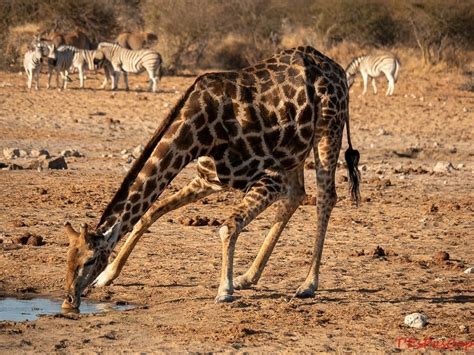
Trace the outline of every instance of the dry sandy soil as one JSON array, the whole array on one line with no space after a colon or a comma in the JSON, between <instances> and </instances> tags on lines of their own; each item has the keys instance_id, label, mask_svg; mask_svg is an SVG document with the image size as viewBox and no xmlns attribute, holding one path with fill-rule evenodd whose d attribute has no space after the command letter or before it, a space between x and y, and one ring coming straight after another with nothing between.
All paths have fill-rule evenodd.
<instances>
[{"instance_id":1,"label":"dry sandy soil","mask_svg":"<svg viewBox=\"0 0 474 355\"><path fill-rule=\"evenodd\" d=\"M237 300L230 304L213 304L218 284L221 246L216 226L185 226L179 222L182 217L206 216L223 220L241 195L234 192L224 192L169 214L154 224L136 248L122 274L111 286L92 290L86 297L90 300L129 303L138 306L133 310L90 315L82 314L46 316L32 322L0 322L0 352L123 352L127 351L234 352L269 352L396 351L407 346L399 338L473 340L474 276L462 272L474 264L474 136L474 94L458 89L465 78L455 74L410 75L403 72L393 97L384 97L386 83L379 80L379 95L359 96L362 88L356 83L351 94L352 140L361 153L362 205L357 209L349 203L343 166L337 172L338 203L332 214L324 251L319 290L313 299L293 299L294 292L306 276L315 234L316 208L310 204L299 207L286 229L258 285L250 290L236 291ZM26 150L44 148L54 155L67 148L78 149L85 156L66 158L69 168L65 170L1 170L0 178L0 296L38 295L62 298L67 244L62 224L70 220L76 228L84 221L94 226L130 165L121 152L145 143L158 124L192 81L192 77L164 77L156 94L135 90L139 86L145 89L146 77L131 77L132 91L79 90L76 79L65 92L43 89L37 92L25 90L25 76L1 72L0 77L0 151L6 147L18 147ZM276 210L270 209L246 228L239 238L234 271L239 275L251 264ZM420 331L403 325L405 315L423 311L429 318L429 324ZM42 236L45 242L42 246L15 246L13 239L27 232ZM173 182L167 193L183 185L195 171L191 163ZM307 194L315 194L314 170L309 167L306 171ZM433 169L438 161L451 162L454 167L450 172L434 173ZM87 87L98 87L100 78L92 75L86 82ZM450 260L438 260L433 256L440 251L449 252ZM372 255L378 245L386 252L385 256ZM34 159L27 158L17 160L18 165ZM12 163L1 156L2 163ZM461 325L471 327L461 332Z\"/></svg>"}]
</instances>

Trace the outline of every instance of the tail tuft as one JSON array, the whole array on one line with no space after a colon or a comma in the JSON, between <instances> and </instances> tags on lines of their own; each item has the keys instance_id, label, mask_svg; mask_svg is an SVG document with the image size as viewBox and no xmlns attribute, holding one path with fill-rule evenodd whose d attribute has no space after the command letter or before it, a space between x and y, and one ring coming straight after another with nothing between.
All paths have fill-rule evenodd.
<instances>
[{"instance_id":1,"label":"tail tuft","mask_svg":"<svg viewBox=\"0 0 474 355\"><path fill-rule=\"evenodd\" d=\"M347 166L348 172L349 190L352 201L358 206L360 205L360 192L359 188L360 180L360 172L358 168L359 158L360 160L360 154L358 150L355 150L350 147L345 151L345 158Z\"/></svg>"}]
</instances>

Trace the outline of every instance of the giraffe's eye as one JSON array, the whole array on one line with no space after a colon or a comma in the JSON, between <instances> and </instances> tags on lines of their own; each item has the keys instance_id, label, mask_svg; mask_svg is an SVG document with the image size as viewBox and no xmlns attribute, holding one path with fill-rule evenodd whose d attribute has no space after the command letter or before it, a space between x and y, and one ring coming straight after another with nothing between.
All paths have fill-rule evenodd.
<instances>
[{"instance_id":1,"label":"giraffe's eye","mask_svg":"<svg viewBox=\"0 0 474 355\"><path fill-rule=\"evenodd\" d=\"M95 264L96 258L94 257L90 259L84 264L84 267L92 265L94 262Z\"/></svg>"}]
</instances>

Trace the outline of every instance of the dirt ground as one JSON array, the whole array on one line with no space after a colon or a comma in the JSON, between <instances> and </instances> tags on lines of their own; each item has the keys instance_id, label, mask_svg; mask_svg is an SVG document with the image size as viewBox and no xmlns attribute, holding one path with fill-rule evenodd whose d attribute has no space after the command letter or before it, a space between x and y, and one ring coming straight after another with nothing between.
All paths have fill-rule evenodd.
<instances>
[{"instance_id":1,"label":"dirt ground","mask_svg":"<svg viewBox=\"0 0 474 355\"><path fill-rule=\"evenodd\" d=\"M236 301L229 304L214 304L219 278L221 246L216 226L184 226L179 220L199 216L223 219L242 196L237 192L223 192L169 214L157 221L137 246L122 274L111 286L91 290L86 299L135 304L136 309L91 315L81 314L46 316L31 322L0 322L0 352L169 352L350 352L394 351L408 347L404 338L448 340L473 343L474 277L462 271L474 265L474 93L458 89L465 79L455 74L416 75L402 72L393 97L385 97L386 82L379 80L379 95L360 96L361 88L358 81L351 92L351 128L353 145L361 151L362 205L357 209L348 202L344 167L339 167L337 174L338 203L332 215L324 249L319 289L315 298L300 300L292 297L308 271L316 227L316 208L311 204L301 206L290 221L258 285L250 290L236 291ZM62 298L67 242L62 225L69 220L76 228L84 221L94 226L131 163L126 152L147 141L158 124L192 81L193 77L164 77L156 94L135 90L146 87L146 76L130 78L132 92L87 89L79 91L76 79L65 92L44 89L45 77L41 78L42 90L29 93L25 88L25 75L0 72L0 148L16 147L26 150L45 148L54 156L64 149L77 149L85 157L67 157L68 170L0 170L0 296L46 296ZM254 258L275 213L271 208L246 228L239 238L236 251L235 274L243 273ZM414 311L428 315L428 325L420 330L404 326L404 317ZM45 244L41 246L17 245L13 240L27 232L42 236ZM194 164L190 164L173 182L167 193L183 185L194 173ZM306 171L307 194L315 194L314 170L309 167ZM444 172L432 172L437 162L451 162L454 169ZM101 78L90 74L85 86L98 88ZM440 260L434 257L440 250L449 253L449 260ZM12 161L22 166L35 159L28 157ZM386 253L373 255L378 245ZM12 163L0 155L0 163Z\"/></svg>"}]
</instances>

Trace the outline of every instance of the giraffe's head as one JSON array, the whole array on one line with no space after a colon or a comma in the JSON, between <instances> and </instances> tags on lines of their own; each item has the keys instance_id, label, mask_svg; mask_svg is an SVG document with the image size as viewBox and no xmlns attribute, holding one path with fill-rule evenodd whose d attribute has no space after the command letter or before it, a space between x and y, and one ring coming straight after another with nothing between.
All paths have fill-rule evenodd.
<instances>
[{"instance_id":1,"label":"giraffe's head","mask_svg":"<svg viewBox=\"0 0 474 355\"><path fill-rule=\"evenodd\" d=\"M70 223L66 223L64 228L69 239L69 246L67 254L67 264L65 290L66 292L62 308L67 309L78 309L80 305L80 297L83 292L105 268L107 264L108 258L117 239L120 228L119 223L103 234L99 234L89 233L87 224L81 225L80 232L76 232L72 227Z\"/></svg>"}]
</instances>

